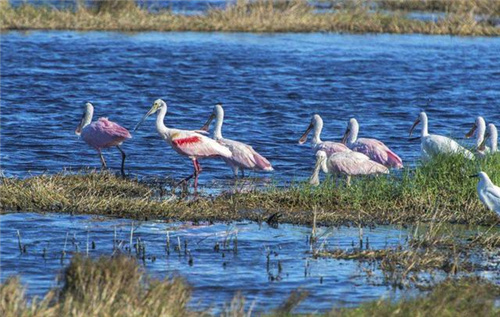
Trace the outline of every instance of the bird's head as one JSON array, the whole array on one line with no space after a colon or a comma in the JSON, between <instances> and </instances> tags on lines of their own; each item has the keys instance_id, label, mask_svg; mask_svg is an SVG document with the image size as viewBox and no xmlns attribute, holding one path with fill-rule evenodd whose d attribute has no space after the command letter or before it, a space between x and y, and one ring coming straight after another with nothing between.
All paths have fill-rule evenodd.
<instances>
[{"instance_id":1,"label":"bird's head","mask_svg":"<svg viewBox=\"0 0 500 317\"><path fill-rule=\"evenodd\" d=\"M223 110L222 105L221 103L217 103L214 107L213 110L208 119L201 129L200 130L208 132L211 122L217 117L223 116Z\"/></svg>"},{"instance_id":2,"label":"bird's head","mask_svg":"<svg viewBox=\"0 0 500 317\"><path fill-rule=\"evenodd\" d=\"M306 130L299 140L299 144L303 144L307 141L307 137L311 130L316 126L321 125L322 127L323 122L321 117L317 114L315 114L311 119L310 123Z\"/></svg>"},{"instance_id":3,"label":"bird's head","mask_svg":"<svg viewBox=\"0 0 500 317\"><path fill-rule=\"evenodd\" d=\"M426 120L427 118L427 116L425 112L423 110L419 115L417 119L416 119L409 132L409 134L410 138L413 132L413 131L418 124L422 121Z\"/></svg>"},{"instance_id":4,"label":"bird's head","mask_svg":"<svg viewBox=\"0 0 500 317\"><path fill-rule=\"evenodd\" d=\"M85 109L81 117L81 118L80 122L75 131L76 136L77 135L80 135L83 128L91 122L94 110L94 109L93 105L89 102L87 102L85 106Z\"/></svg>"},{"instance_id":5,"label":"bird's head","mask_svg":"<svg viewBox=\"0 0 500 317\"><path fill-rule=\"evenodd\" d=\"M151 108L143 117L139 122L134 129L135 132L143 122L151 115L155 113L159 110L163 108L167 109L166 108L167 106L166 102L161 99L156 99L158 100L155 100Z\"/></svg>"}]
</instances>

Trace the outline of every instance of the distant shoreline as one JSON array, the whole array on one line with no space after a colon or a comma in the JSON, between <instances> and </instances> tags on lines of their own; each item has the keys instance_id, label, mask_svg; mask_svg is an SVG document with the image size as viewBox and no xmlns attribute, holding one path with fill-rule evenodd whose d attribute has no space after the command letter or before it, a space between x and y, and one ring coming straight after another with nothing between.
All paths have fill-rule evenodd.
<instances>
[{"instance_id":1,"label":"distant shoreline","mask_svg":"<svg viewBox=\"0 0 500 317\"><path fill-rule=\"evenodd\" d=\"M359 34L371 33L449 35L466 36L500 36L500 28L487 21L477 21L473 11L466 13L449 13L435 21L426 21L408 18L406 11L373 11L365 7L343 8L331 12L316 13L312 6L303 1L292 1L278 6L269 1L263 1L251 3L243 1L222 9L209 9L204 14L192 15L177 14L167 10L155 14L137 6L134 1L122 1L121 8L101 9L81 7L75 10L67 9L58 9L47 6L36 6L25 4L15 7L10 5L8 1L1 1L0 6L0 31L17 30L55 30L143 32L147 31L176 32L188 31L199 32L237 32L260 33L296 33L329 32Z\"/></svg>"}]
</instances>

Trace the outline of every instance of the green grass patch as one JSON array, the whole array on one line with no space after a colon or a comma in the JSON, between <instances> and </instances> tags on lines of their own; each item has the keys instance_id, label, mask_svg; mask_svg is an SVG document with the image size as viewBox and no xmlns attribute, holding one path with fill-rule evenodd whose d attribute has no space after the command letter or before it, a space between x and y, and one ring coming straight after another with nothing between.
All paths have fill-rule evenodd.
<instances>
[{"instance_id":1,"label":"green grass patch","mask_svg":"<svg viewBox=\"0 0 500 317\"><path fill-rule=\"evenodd\" d=\"M451 223L489 225L497 224L499 219L495 213L487 210L478 199L476 189L478 179L469 177L481 170L487 172L493 181L500 185L500 155L494 155L483 160L469 161L459 156L449 156L437 157L431 162L385 176L355 178L349 187L341 181L329 177L318 187L310 186L307 182L295 183L284 188L272 186L262 190L224 194L214 197L201 196L196 198L175 194L162 187L132 179L123 179L109 173L56 174L30 177L25 179L3 178L0 184L0 212L24 211L93 214L143 219L191 220L226 221L248 219L262 222L274 213L280 213L282 222L301 224L312 224L315 210L317 224L330 225L412 224L431 221L438 216L440 220ZM165 197L166 192L171 193Z\"/></svg>"},{"instance_id":2,"label":"green grass patch","mask_svg":"<svg viewBox=\"0 0 500 317\"><path fill-rule=\"evenodd\" d=\"M130 0L124 1L96 1L89 7L80 4L76 10L48 7L36 7L27 3L15 8L6 1L1 1L0 20L0 29L5 30L95 30L118 31L154 31L247 32L338 32L361 33L405 33L446 34L470 36L500 36L500 30L488 20L480 21L476 20L474 10L451 11L437 21L425 21L409 19L404 11L396 11L372 10L364 3L340 6L335 11L319 13L305 0L278 1L266 0L253 1L239 0L223 9L212 8L202 14L192 15L175 14L167 9L153 14Z\"/></svg>"}]
</instances>

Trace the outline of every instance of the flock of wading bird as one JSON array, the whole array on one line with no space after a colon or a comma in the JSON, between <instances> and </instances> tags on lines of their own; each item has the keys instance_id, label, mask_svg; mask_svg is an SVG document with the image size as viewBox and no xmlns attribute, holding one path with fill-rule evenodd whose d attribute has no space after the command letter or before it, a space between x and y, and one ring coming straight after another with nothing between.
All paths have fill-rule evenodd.
<instances>
[{"instance_id":1,"label":"flock of wading bird","mask_svg":"<svg viewBox=\"0 0 500 317\"><path fill-rule=\"evenodd\" d=\"M152 114L157 113L156 128L160 136L178 153L191 159L194 167L194 172L180 182L186 182L194 177L194 189L197 190L198 178L202 170L198 159L214 157L221 158L232 168L235 177L238 177L239 169L244 177L244 170L273 171L271 163L247 144L224 138L221 131L224 117L224 111L221 104L217 104L204 126L199 130L185 130L168 128L163 122L167 111L167 104L159 98L135 127L134 132ZM323 126L323 120L317 114L312 117L310 124L298 143L304 144L310 131L314 129L312 143L316 159L314 171L310 179L310 184L319 185L319 171L339 176L346 175L348 185L352 176L379 174L388 174L390 168L399 169L403 167L402 159L379 140L370 138L358 138L359 126L355 118L350 119L341 143L321 140L320 136ZM430 160L438 154L461 155L470 160L497 152L497 128L492 124L486 125L485 120L478 116L466 137L476 136L475 153L471 152L449 137L428 133L428 119L425 112L422 111L410 130L410 137L417 124L422 123L421 138L421 154L423 160ZM86 143L98 151L103 168L107 167L101 149L116 146L122 154L121 174L125 176L124 167L126 155L120 145L126 140L132 137L128 130L106 118L102 118L92 123L94 108L91 103L87 103L80 123L75 131ZM491 210L500 214L500 188L493 184L486 173L480 171L476 176L480 178L477 189L480 200ZM213 138L207 136L211 122L215 119Z\"/></svg>"}]
</instances>

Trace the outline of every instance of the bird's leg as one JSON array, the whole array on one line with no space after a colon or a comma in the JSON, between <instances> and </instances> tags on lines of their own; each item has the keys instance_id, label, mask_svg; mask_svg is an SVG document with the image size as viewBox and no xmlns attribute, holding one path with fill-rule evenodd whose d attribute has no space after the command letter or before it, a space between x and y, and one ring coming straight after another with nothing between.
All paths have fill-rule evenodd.
<instances>
[{"instance_id":1,"label":"bird's leg","mask_svg":"<svg viewBox=\"0 0 500 317\"><path fill-rule=\"evenodd\" d=\"M243 179L245 177L244 173L244 169L242 167L241 171L242 177Z\"/></svg>"},{"instance_id":2,"label":"bird's leg","mask_svg":"<svg viewBox=\"0 0 500 317\"><path fill-rule=\"evenodd\" d=\"M124 170L124 168L126 156L125 152L123 151L119 145L117 145L117 147L121 153L122 157L121 171L122 177L125 177L126 176Z\"/></svg>"},{"instance_id":3,"label":"bird's leg","mask_svg":"<svg viewBox=\"0 0 500 317\"><path fill-rule=\"evenodd\" d=\"M101 150L98 150L100 158L102 165L102 169L107 169L106 161L105 160L102 154Z\"/></svg>"},{"instance_id":4,"label":"bird's leg","mask_svg":"<svg viewBox=\"0 0 500 317\"><path fill-rule=\"evenodd\" d=\"M346 182L347 187L350 187L351 180L351 176L349 175L347 175Z\"/></svg>"},{"instance_id":5,"label":"bird's leg","mask_svg":"<svg viewBox=\"0 0 500 317\"><path fill-rule=\"evenodd\" d=\"M201 173L202 169L199 163L196 158L194 159L193 160L193 164L195 169L194 174L195 179L194 182L194 186L195 192L197 191L198 179L199 174Z\"/></svg>"}]
</instances>

